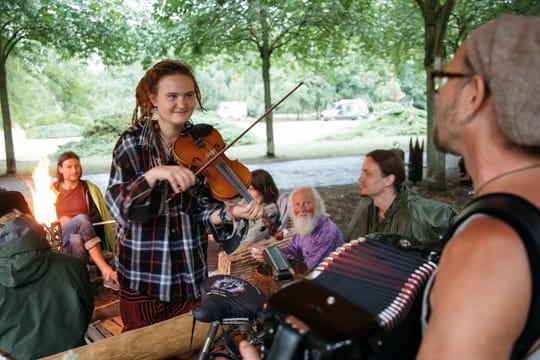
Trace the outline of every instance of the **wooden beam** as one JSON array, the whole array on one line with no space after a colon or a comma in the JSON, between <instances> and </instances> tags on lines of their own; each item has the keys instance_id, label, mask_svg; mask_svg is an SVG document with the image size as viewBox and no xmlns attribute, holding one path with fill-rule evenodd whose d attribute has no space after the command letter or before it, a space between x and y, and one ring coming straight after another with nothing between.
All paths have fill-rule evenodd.
<instances>
[{"instance_id":1,"label":"wooden beam","mask_svg":"<svg viewBox=\"0 0 540 360\"><path fill-rule=\"evenodd\" d=\"M190 352L190 343L193 318L190 314L184 314L168 320L146 327L126 332L116 336L110 337L94 343L73 349L73 352L78 355L80 359L88 360L97 359L106 359L110 360L119 359L162 359ZM196 322L192 346L192 350L201 349L211 324L208 323ZM43 358L47 360L62 360L67 351Z\"/></svg>"}]
</instances>

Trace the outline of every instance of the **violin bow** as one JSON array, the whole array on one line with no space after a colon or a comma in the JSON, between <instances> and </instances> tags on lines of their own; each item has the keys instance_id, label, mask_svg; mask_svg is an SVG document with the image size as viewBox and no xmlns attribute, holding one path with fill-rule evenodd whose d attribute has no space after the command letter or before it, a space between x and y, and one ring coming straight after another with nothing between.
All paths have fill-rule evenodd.
<instances>
[{"instance_id":1,"label":"violin bow","mask_svg":"<svg viewBox=\"0 0 540 360\"><path fill-rule=\"evenodd\" d=\"M232 146L249 131L261 120L264 118L278 106L286 99L295 92L298 88L305 83L302 81L292 89L278 101L274 104L267 110L238 136L226 146L218 152L208 161L195 172L195 176L198 175L210 165L227 150Z\"/></svg>"}]
</instances>

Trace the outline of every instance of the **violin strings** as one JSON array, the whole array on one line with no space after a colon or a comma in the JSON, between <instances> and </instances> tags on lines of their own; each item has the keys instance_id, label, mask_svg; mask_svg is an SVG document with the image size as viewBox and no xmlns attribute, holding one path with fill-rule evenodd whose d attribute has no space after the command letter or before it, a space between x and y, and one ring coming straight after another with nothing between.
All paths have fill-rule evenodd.
<instances>
[{"instance_id":1,"label":"violin strings","mask_svg":"<svg viewBox=\"0 0 540 360\"><path fill-rule=\"evenodd\" d=\"M236 189L242 196L248 202L252 200L251 196L247 190L244 185L237 176L227 164L220 159L216 161L219 163L215 165L220 171L232 184Z\"/></svg>"},{"instance_id":2,"label":"violin strings","mask_svg":"<svg viewBox=\"0 0 540 360\"><path fill-rule=\"evenodd\" d=\"M252 200L251 196L245 187L245 186L231 168L220 158L214 161L218 170L231 184L242 196L248 202ZM208 149L207 150L211 157L216 154L215 149L204 142L204 146Z\"/></svg>"}]
</instances>

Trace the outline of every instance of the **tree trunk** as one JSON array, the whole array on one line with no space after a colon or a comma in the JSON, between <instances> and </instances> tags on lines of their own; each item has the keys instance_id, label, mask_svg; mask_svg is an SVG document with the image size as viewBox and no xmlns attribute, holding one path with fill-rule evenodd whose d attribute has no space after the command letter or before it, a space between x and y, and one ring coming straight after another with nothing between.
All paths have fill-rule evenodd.
<instances>
[{"instance_id":1,"label":"tree trunk","mask_svg":"<svg viewBox=\"0 0 540 360\"><path fill-rule=\"evenodd\" d=\"M446 189L446 169L445 154L437 150L435 146L433 137L434 117L435 97L430 76L430 71L436 56L443 57L444 53L444 39L447 29L448 21L456 0L449 0L441 6L438 0L417 0L424 19L425 37L425 53L424 64L427 76L427 135L427 169L426 180L430 182L433 187L440 189Z\"/></svg>"},{"instance_id":2,"label":"tree trunk","mask_svg":"<svg viewBox=\"0 0 540 360\"><path fill-rule=\"evenodd\" d=\"M264 96L265 110L268 110L272 105L271 95L270 76L270 53L267 51L263 51L261 55L262 59L262 71L264 90ZM265 116L267 143L267 151L266 156L269 158L274 158L275 156L274 142L273 129L273 113L271 112Z\"/></svg>"},{"instance_id":3,"label":"tree trunk","mask_svg":"<svg viewBox=\"0 0 540 360\"><path fill-rule=\"evenodd\" d=\"M259 50L262 63L262 73L264 92L265 111L271 108L272 104L270 77L270 62L272 51L269 44L270 27L267 20L268 16L265 7L261 7L259 11L261 30L262 28L262 41L259 46ZM265 116L267 143L267 151L266 156L269 158L275 158L273 127L273 114L271 112Z\"/></svg>"},{"instance_id":4,"label":"tree trunk","mask_svg":"<svg viewBox=\"0 0 540 360\"><path fill-rule=\"evenodd\" d=\"M6 58L2 58L0 61L0 106L2 110L3 127L4 135L6 159L6 175L12 175L16 174L16 166L12 130L7 88L7 83Z\"/></svg>"}]
</instances>

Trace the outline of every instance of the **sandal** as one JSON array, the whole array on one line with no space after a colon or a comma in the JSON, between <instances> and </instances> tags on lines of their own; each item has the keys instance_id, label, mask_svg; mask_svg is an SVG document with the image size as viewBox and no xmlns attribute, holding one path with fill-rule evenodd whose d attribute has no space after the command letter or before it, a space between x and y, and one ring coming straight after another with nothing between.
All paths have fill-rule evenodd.
<instances>
[{"instance_id":1,"label":"sandal","mask_svg":"<svg viewBox=\"0 0 540 360\"><path fill-rule=\"evenodd\" d=\"M103 286L114 291L119 291L120 289L120 285L116 278L116 272L112 272L105 274L103 277Z\"/></svg>"}]
</instances>

